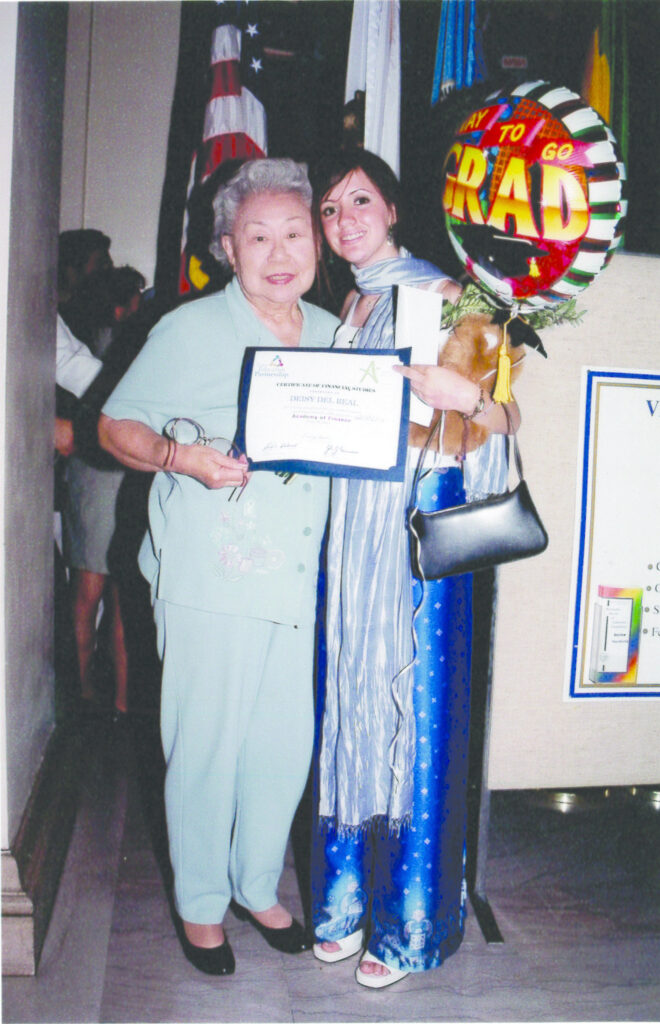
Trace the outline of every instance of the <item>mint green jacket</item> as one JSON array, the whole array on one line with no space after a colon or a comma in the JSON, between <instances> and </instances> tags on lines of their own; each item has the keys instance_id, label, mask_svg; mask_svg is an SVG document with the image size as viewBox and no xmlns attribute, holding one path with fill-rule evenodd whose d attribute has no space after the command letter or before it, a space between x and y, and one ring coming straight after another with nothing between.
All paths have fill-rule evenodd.
<instances>
[{"instance_id":1,"label":"mint green jacket","mask_svg":"<svg viewBox=\"0 0 660 1024\"><path fill-rule=\"evenodd\" d=\"M190 477L160 472L155 475L149 498L149 529L139 554L140 569L151 585L153 596L169 602L213 612L257 618L294 625L314 622L319 550L328 510L328 479L298 474L288 485L270 471L254 471L239 501L228 501L231 489L210 490ZM110 418L138 420L160 433L172 417L189 417L199 422L208 436L235 437L240 374L246 346L283 347L257 317L234 279L223 292L199 299L163 317L150 334L145 345L108 400L103 410ZM330 347L338 323L335 316L301 301L303 320L300 347Z\"/></svg>"}]
</instances>

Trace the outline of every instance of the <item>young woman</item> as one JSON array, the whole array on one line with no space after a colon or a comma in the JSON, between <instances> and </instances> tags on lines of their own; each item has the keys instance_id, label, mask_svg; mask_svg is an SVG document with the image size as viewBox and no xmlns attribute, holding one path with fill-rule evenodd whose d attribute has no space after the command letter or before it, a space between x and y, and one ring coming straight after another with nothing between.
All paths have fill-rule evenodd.
<instances>
[{"instance_id":1,"label":"young woman","mask_svg":"<svg viewBox=\"0 0 660 1024\"><path fill-rule=\"evenodd\" d=\"M436 967L461 944L465 913L464 850L471 635L471 576L419 583L411 578L404 516L419 450L410 446L405 483L337 479L332 482L327 578L327 667L318 769L319 819L313 854L315 956L330 963L363 950L355 980L368 987L388 986L408 973ZM454 302L461 290L434 265L414 258L397 243L400 188L390 168L375 155L360 150L326 161L315 174L315 214L330 250L351 264L356 287L347 297L335 343L360 348L390 348L394 345L393 288L397 283L435 289ZM506 412L481 387L449 368L417 365L400 371L410 379L413 393L437 410L450 410L489 429L489 442L465 459L465 486L474 493L495 490L504 467L502 442L490 435L507 432ZM465 502L464 476L453 452L435 456L434 469L417 488L420 507L431 510ZM416 427L414 437L417 446L425 432ZM515 428L519 420L515 405L510 410Z\"/></svg>"}]
</instances>

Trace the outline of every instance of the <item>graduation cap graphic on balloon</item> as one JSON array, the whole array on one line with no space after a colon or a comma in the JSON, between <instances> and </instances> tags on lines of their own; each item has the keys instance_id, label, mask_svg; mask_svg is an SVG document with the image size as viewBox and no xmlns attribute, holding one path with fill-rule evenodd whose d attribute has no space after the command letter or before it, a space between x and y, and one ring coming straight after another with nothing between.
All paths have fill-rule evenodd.
<instances>
[{"instance_id":1,"label":"graduation cap graphic on balloon","mask_svg":"<svg viewBox=\"0 0 660 1024\"><path fill-rule=\"evenodd\" d=\"M530 261L546 255L546 250L539 248L531 239L513 236L487 225L474 225L466 224L455 228L456 235L473 260L489 270L494 276L502 278L522 277L529 274L534 275L534 265L530 266Z\"/></svg>"}]
</instances>

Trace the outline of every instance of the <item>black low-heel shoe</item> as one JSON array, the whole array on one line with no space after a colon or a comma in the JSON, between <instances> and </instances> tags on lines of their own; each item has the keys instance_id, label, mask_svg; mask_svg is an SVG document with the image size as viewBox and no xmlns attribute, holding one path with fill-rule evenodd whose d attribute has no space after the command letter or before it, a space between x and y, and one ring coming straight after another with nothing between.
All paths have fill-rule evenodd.
<instances>
[{"instance_id":1,"label":"black low-heel shoe","mask_svg":"<svg viewBox=\"0 0 660 1024\"><path fill-rule=\"evenodd\" d=\"M233 902L232 909L235 916L241 920L248 920L261 934L272 948L284 953L293 954L309 950L313 944L313 940L308 934L302 924L294 918L287 928L271 928L262 924L245 908Z\"/></svg>"},{"instance_id":2,"label":"black low-heel shoe","mask_svg":"<svg viewBox=\"0 0 660 1024\"><path fill-rule=\"evenodd\" d=\"M182 922L176 922L178 937L185 957L195 968L206 974L220 976L233 974L235 970L235 958L231 947L226 937L224 942L220 946L207 948L192 944L186 935Z\"/></svg>"}]
</instances>

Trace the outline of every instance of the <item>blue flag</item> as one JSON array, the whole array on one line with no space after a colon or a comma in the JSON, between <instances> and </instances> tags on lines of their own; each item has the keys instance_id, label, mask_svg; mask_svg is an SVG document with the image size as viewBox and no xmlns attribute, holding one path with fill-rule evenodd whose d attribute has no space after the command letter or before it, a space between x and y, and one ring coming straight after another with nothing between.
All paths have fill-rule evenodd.
<instances>
[{"instance_id":1,"label":"blue flag","mask_svg":"<svg viewBox=\"0 0 660 1024\"><path fill-rule=\"evenodd\" d=\"M431 106L454 90L467 87L485 80L486 72L480 31L477 26L476 7L476 0L442 0L431 100Z\"/></svg>"}]
</instances>

